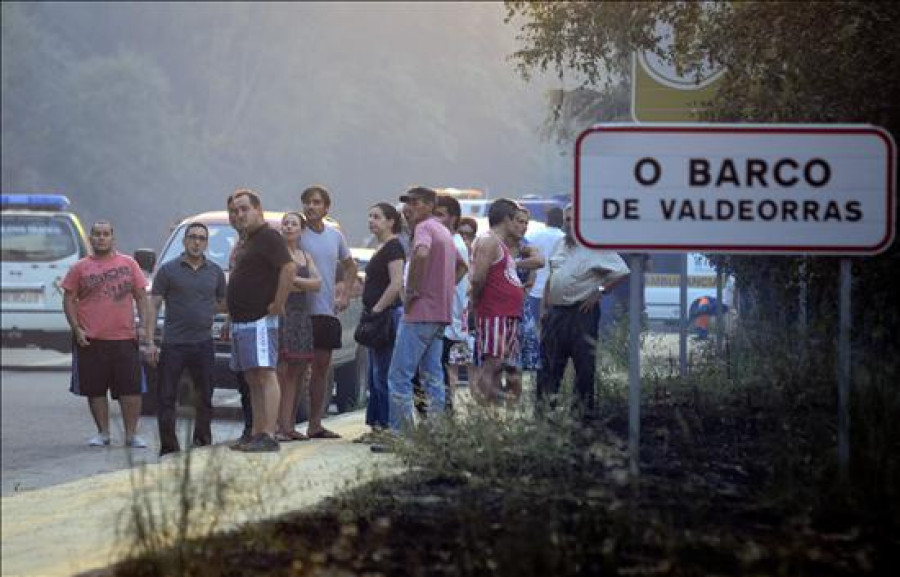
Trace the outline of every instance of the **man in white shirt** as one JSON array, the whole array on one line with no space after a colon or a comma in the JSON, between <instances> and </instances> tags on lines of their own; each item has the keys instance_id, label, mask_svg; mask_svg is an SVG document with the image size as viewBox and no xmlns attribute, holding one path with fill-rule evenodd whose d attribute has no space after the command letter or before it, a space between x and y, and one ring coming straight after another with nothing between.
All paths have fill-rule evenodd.
<instances>
[{"instance_id":1,"label":"man in white shirt","mask_svg":"<svg viewBox=\"0 0 900 577\"><path fill-rule=\"evenodd\" d=\"M467 319L468 315L468 297L469 281L466 273L456 284L452 307L452 315L451 322L446 328L443 336L442 363L444 371L445 395L445 411L452 411L458 377L458 365L451 364L450 353L453 348L467 347L468 337ZM460 205L456 198L444 195L438 195L433 215L453 234L453 241L460 258L468 265L470 259L468 247L457 229L461 215Z\"/></svg>"},{"instance_id":2,"label":"man in white shirt","mask_svg":"<svg viewBox=\"0 0 900 577\"><path fill-rule=\"evenodd\" d=\"M540 368L540 352L538 328L541 308L541 301L550 271L550 263L548 257L542 268L537 270L535 281L526 296L521 327L522 331L523 362L528 358L536 359L535 367ZM561 207L553 207L547 210L545 222L547 227L525 235L529 245L537 247L540 254L547 257L553 254L557 246L565 235L562 230L564 215Z\"/></svg>"},{"instance_id":3,"label":"man in white shirt","mask_svg":"<svg viewBox=\"0 0 900 577\"><path fill-rule=\"evenodd\" d=\"M586 415L594 412L594 384L601 297L603 293L625 279L630 272L623 259L615 252L589 249L577 243L572 228L573 209L571 205L566 208L563 227L564 237L549 258L550 275L546 283L542 302L541 361L537 382L537 397L539 402L548 399L551 403L558 392L568 358L572 359L575 370L575 389Z\"/></svg>"}]
</instances>

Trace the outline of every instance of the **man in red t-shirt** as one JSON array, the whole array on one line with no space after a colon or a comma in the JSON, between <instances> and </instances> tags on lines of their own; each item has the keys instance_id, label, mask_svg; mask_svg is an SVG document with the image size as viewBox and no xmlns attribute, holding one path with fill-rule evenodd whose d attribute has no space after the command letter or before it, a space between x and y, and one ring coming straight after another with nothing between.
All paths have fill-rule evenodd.
<instances>
[{"instance_id":1,"label":"man in red t-shirt","mask_svg":"<svg viewBox=\"0 0 900 577\"><path fill-rule=\"evenodd\" d=\"M133 308L136 303L142 325L151 322L146 288L147 282L141 269L133 259L114 250L113 225L107 221L98 221L91 227L89 239L94 253L78 261L68 272L61 285L65 292L63 301L64 311L74 336L72 392L88 398L89 407L99 433L87 441L90 446L105 446L110 445L108 391L120 402L124 423L126 447L147 448L147 442L135 433L141 411L142 373ZM156 351L152 340L144 343L150 353Z\"/></svg>"},{"instance_id":2,"label":"man in red t-shirt","mask_svg":"<svg viewBox=\"0 0 900 577\"><path fill-rule=\"evenodd\" d=\"M523 311L524 293L522 284L516 272L516 264L505 241L514 231L516 214L520 209L518 204L508 199L498 199L491 204L488 211L490 230L486 235L478 237L473 246L474 257L471 281L473 302L476 314L476 348L481 367L476 385L472 390L480 400L491 402L498 400L502 396L501 375L504 365L513 369L519 365L518 325ZM521 393L521 379L514 377L507 380L511 399L517 399Z\"/></svg>"}]
</instances>

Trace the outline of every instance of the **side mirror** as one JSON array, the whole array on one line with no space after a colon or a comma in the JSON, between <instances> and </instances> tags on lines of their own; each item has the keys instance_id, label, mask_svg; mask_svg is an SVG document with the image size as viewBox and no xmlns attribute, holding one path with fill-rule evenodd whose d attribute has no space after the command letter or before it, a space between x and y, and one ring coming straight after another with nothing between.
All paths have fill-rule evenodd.
<instances>
[{"instance_id":1,"label":"side mirror","mask_svg":"<svg viewBox=\"0 0 900 577\"><path fill-rule=\"evenodd\" d=\"M134 258L142 270L149 274L153 269L156 263L157 258L155 252L151 249L137 249L134 253Z\"/></svg>"}]
</instances>

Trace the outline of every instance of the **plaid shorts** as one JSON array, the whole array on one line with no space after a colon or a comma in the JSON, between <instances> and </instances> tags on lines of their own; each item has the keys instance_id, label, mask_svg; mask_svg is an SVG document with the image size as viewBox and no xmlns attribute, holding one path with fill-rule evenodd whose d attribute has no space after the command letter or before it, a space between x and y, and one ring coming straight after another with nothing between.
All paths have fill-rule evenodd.
<instances>
[{"instance_id":1,"label":"plaid shorts","mask_svg":"<svg viewBox=\"0 0 900 577\"><path fill-rule=\"evenodd\" d=\"M251 322L234 322L231 327L232 341L232 353L230 363L231 371L239 372L259 368L275 368L278 360L278 315L270 315Z\"/></svg>"}]
</instances>

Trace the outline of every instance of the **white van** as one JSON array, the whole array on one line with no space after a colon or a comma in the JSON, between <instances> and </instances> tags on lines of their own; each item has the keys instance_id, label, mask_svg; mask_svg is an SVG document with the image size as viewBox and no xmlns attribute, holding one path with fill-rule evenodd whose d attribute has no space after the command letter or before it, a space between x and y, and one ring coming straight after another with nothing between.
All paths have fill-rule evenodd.
<instances>
[{"instance_id":1,"label":"white van","mask_svg":"<svg viewBox=\"0 0 900 577\"><path fill-rule=\"evenodd\" d=\"M652 253L645 276L645 288L644 292L646 311L649 320L678 323L680 316L680 270L681 254ZM688 310L706 296L712 303L716 296L716 270L704 255L690 252L687 256L687 300ZM734 277L729 275L723 279L723 306L733 309L734 293Z\"/></svg>"},{"instance_id":2,"label":"white van","mask_svg":"<svg viewBox=\"0 0 900 577\"><path fill-rule=\"evenodd\" d=\"M0 297L3 346L37 345L62 351L71 351L71 333L63 312L62 304L63 290L60 285L69 269L76 261L90 253L82 224L76 215L66 210L70 203L66 196L53 194L5 194L0 197L2 224L0 231L0 250L2 254L2 271L0 275Z\"/></svg>"}]
</instances>

